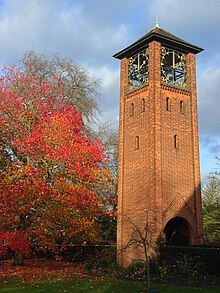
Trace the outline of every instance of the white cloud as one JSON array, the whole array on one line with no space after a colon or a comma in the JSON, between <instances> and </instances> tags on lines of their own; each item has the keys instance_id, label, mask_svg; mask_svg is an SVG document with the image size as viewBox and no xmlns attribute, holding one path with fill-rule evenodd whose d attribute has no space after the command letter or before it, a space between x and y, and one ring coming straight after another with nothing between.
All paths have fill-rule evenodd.
<instances>
[{"instance_id":1,"label":"white cloud","mask_svg":"<svg viewBox=\"0 0 220 293\"><path fill-rule=\"evenodd\" d=\"M220 2L217 0L183 0L185 1L179 0L155 0L154 3L154 9L157 11L159 20L160 20L172 28L175 29L185 28L185 30L189 30L189 33L195 31L203 31L203 34L205 34L207 28L212 27L216 27L216 25L219 21Z\"/></svg>"},{"instance_id":2,"label":"white cloud","mask_svg":"<svg viewBox=\"0 0 220 293\"><path fill-rule=\"evenodd\" d=\"M53 35L53 30L56 31L56 24L53 28L53 22L56 11L51 4L58 1L53 1L49 0L45 1L39 0L40 1L32 0L28 1L24 0L13 1L9 0L4 2L4 6L1 8L0 29L1 43L0 47L1 51L1 59L11 62L13 58L17 58L27 50L33 49L42 50L46 49L50 43Z\"/></svg>"},{"instance_id":3,"label":"white cloud","mask_svg":"<svg viewBox=\"0 0 220 293\"><path fill-rule=\"evenodd\" d=\"M116 84L118 89L119 87L119 70L115 70L105 66L101 68L97 68L97 69L94 73L93 71L94 75L95 75L102 80L102 84L105 90L110 90L116 87ZM92 72L92 68L91 71L89 72Z\"/></svg>"},{"instance_id":4,"label":"white cloud","mask_svg":"<svg viewBox=\"0 0 220 293\"><path fill-rule=\"evenodd\" d=\"M22 55L26 51L32 49L39 51L48 50L58 52L66 56L70 56L82 62L85 59L99 59L98 62L100 62L108 56L112 56L117 48L124 42L128 33L127 27L123 23L117 26L113 23L111 24L99 23L96 21L91 21L91 14L94 18L95 13L87 11L85 5L72 5L71 7L67 5L68 1L50 0L19 0L17 1L7 0L1 8L0 29L1 42L0 46L2 62L10 62ZM66 5L61 5L61 3L66 3Z\"/></svg>"}]
</instances>

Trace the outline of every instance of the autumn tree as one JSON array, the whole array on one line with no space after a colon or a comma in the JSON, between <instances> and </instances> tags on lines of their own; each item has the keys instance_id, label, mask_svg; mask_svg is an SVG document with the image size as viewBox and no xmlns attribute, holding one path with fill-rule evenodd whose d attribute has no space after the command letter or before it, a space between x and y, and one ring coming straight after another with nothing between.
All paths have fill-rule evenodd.
<instances>
[{"instance_id":1,"label":"autumn tree","mask_svg":"<svg viewBox=\"0 0 220 293\"><path fill-rule=\"evenodd\" d=\"M28 253L31 246L44 250L57 251L61 244L65 246L71 243L91 243L95 242L100 228L97 220L105 211L104 199L98 188L99 184L111 173L105 168L107 157L104 151L104 146L101 141L91 137L85 129L81 111L73 104L74 94L71 99L66 90L66 85L60 75L55 72L48 78L36 70L32 71L32 65L30 62L25 71L13 67L5 69L5 74L0 81L0 154L5 159L1 162L0 171L0 254L4 254L9 247L15 251Z\"/></svg>"},{"instance_id":2,"label":"autumn tree","mask_svg":"<svg viewBox=\"0 0 220 293\"><path fill-rule=\"evenodd\" d=\"M108 177L104 177L102 182L99 186L99 191L101 195L105 195L105 203L106 207L109 212L100 218L100 222L103 227L103 232L101 236L103 241L112 242L116 242L117 219L116 216L117 206L118 184L118 127L116 123L111 121L105 122L107 123L100 124L97 133L97 137L99 137L101 141L105 142L105 152L109 159L106 167L112 176Z\"/></svg>"},{"instance_id":3,"label":"autumn tree","mask_svg":"<svg viewBox=\"0 0 220 293\"><path fill-rule=\"evenodd\" d=\"M203 208L203 219L204 237L204 241L206 244L215 245L220 245L220 173L218 168L216 171L209 174L208 179L205 185L202 190ZM217 158L217 165L219 169L219 166L220 159L218 156Z\"/></svg>"},{"instance_id":4,"label":"autumn tree","mask_svg":"<svg viewBox=\"0 0 220 293\"><path fill-rule=\"evenodd\" d=\"M32 75L35 76L35 81L39 83L46 80L52 85L56 85L57 80L63 84L63 94L68 101L78 109L82 113L84 121L89 128L90 123L95 121L100 113L99 104L98 106L97 98L100 94L99 81L91 77L88 71L75 63L71 58L63 58L58 55L54 53L43 52L38 54L33 51L29 51L24 54L22 59L18 63L19 67L28 75Z\"/></svg>"}]
</instances>

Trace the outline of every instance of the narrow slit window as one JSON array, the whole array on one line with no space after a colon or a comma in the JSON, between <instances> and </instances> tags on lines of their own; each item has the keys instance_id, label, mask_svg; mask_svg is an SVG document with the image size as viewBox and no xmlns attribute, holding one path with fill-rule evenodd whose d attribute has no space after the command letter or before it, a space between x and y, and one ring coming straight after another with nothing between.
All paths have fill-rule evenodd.
<instances>
[{"instance_id":1,"label":"narrow slit window","mask_svg":"<svg viewBox=\"0 0 220 293\"><path fill-rule=\"evenodd\" d=\"M175 133L174 138L174 147L176 150L177 146L177 135Z\"/></svg>"},{"instance_id":2,"label":"narrow slit window","mask_svg":"<svg viewBox=\"0 0 220 293\"><path fill-rule=\"evenodd\" d=\"M136 136L135 141L135 148L136 150L139 149L139 136Z\"/></svg>"},{"instance_id":3,"label":"narrow slit window","mask_svg":"<svg viewBox=\"0 0 220 293\"><path fill-rule=\"evenodd\" d=\"M141 102L141 112L144 112L145 110L145 99L143 98Z\"/></svg>"},{"instance_id":4,"label":"narrow slit window","mask_svg":"<svg viewBox=\"0 0 220 293\"><path fill-rule=\"evenodd\" d=\"M170 109L170 100L168 96L166 99L166 111L169 111Z\"/></svg>"},{"instance_id":5,"label":"narrow slit window","mask_svg":"<svg viewBox=\"0 0 220 293\"><path fill-rule=\"evenodd\" d=\"M184 113L184 105L183 101L180 101L180 113Z\"/></svg>"},{"instance_id":6,"label":"narrow slit window","mask_svg":"<svg viewBox=\"0 0 220 293\"><path fill-rule=\"evenodd\" d=\"M130 116L134 116L134 103L131 103L130 108Z\"/></svg>"}]
</instances>

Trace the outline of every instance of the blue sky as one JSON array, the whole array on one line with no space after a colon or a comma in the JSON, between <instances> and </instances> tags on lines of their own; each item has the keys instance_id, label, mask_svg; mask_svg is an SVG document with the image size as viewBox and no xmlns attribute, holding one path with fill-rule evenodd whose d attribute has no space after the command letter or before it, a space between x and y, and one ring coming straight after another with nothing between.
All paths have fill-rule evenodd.
<instances>
[{"instance_id":1,"label":"blue sky","mask_svg":"<svg viewBox=\"0 0 220 293\"><path fill-rule=\"evenodd\" d=\"M110 0L0 0L0 66L7 65L19 60L26 51L33 50L37 52L48 51L57 53L63 57L71 57L74 61L88 70L92 76L100 79L103 96L99 98L103 111L103 117L107 120L118 120L119 100L119 61L111 56L130 44L155 27L156 18L158 19L160 27L196 45L203 47L205 51L197 55L197 83L199 118L200 150L201 171L202 177L215 168L215 156L220 153L220 127L219 122L220 96L218 87L220 83L220 0Z\"/></svg>"}]
</instances>

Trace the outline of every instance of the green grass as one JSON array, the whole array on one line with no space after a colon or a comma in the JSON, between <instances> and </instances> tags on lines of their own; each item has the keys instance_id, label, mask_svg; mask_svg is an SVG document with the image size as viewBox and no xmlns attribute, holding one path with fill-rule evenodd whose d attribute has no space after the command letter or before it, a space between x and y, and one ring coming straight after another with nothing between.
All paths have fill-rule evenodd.
<instances>
[{"instance_id":1,"label":"green grass","mask_svg":"<svg viewBox=\"0 0 220 293\"><path fill-rule=\"evenodd\" d=\"M55 293L64 292L69 293L73 292L96 293L137 293L147 288L146 283L140 282L136 282L122 281L102 279L103 280L95 280L83 278L76 278L75 280L67 281L57 279L53 279L44 281L43 280L39 283L30 282L32 283L25 282L21 279L13 280L1 283L0 292L4 293ZM188 292L197 293L216 293L220 292L220 288L200 288L180 286L166 285L155 285L151 286L158 289L158 293L184 293Z\"/></svg>"}]
</instances>

